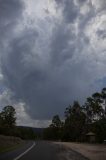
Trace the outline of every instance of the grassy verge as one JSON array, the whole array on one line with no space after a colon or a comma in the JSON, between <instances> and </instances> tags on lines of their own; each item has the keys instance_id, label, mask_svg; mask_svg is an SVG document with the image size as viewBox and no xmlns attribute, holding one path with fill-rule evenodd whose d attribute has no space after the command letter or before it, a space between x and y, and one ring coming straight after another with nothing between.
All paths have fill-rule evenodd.
<instances>
[{"instance_id":1,"label":"grassy verge","mask_svg":"<svg viewBox=\"0 0 106 160\"><path fill-rule=\"evenodd\" d=\"M21 142L23 143L18 144L8 147L4 146L6 147L1 147L0 145L0 153L3 153L14 150L18 148L19 148L25 144L25 142Z\"/></svg>"}]
</instances>

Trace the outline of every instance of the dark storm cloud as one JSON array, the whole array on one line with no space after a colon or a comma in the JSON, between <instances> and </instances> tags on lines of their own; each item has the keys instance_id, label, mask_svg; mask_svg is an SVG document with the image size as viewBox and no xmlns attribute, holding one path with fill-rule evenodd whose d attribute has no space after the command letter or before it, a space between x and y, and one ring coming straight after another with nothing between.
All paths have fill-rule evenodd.
<instances>
[{"instance_id":1,"label":"dark storm cloud","mask_svg":"<svg viewBox=\"0 0 106 160\"><path fill-rule=\"evenodd\" d=\"M50 10L48 17L44 17L36 18L35 14L35 23L28 14L22 20L22 14L24 10L22 1L11 0L11 3L5 0L0 2L1 3L0 7L5 8L5 9L0 10L0 14L1 24L0 31L2 34L2 39L0 39L4 47L0 50L2 72L4 80L4 85L11 90L14 94L13 96L14 100L25 103L24 107L26 112L34 119L50 119L53 115L59 113L61 116L63 113L65 108L76 99L80 100L80 102L83 102L84 98L90 94L95 88L95 79L99 77L96 64L94 62L91 49L91 45L89 33L88 23L95 15L93 7L86 13L82 15L80 11L80 7L76 5L74 0L55 0L57 4L58 9L60 9L62 18L58 17L50 17ZM32 21L31 26L28 24L25 25L23 21L26 17ZM76 0L81 6L88 1L80 0ZM102 37L103 34L102 30L95 33ZM22 28L20 32L18 27L19 23Z\"/></svg>"},{"instance_id":2,"label":"dark storm cloud","mask_svg":"<svg viewBox=\"0 0 106 160\"><path fill-rule=\"evenodd\" d=\"M62 0L58 1L60 0L55 0L59 6L60 7L61 6L64 18L64 19L67 23L71 22L71 24L74 20L75 22L76 17L77 19L78 13L78 7L76 6L75 5L73 0Z\"/></svg>"},{"instance_id":3,"label":"dark storm cloud","mask_svg":"<svg viewBox=\"0 0 106 160\"><path fill-rule=\"evenodd\" d=\"M63 65L65 61L68 61L66 60L72 58L75 48L75 46L68 43L75 40L75 38L76 38L74 33L73 32L72 30L71 32L71 28L67 28L66 25L67 24L62 23L61 25L57 25L54 32L53 31L53 35L51 45L51 57L52 63L58 66L59 65Z\"/></svg>"},{"instance_id":4,"label":"dark storm cloud","mask_svg":"<svg viewBox=\"0 0 106 160\"><path fill-rule=\"evenodd\" d=\"M100 37L104 39L106 38L106 29L102 30L98 30L97 33L98 37Z\"/></svg>"},{"instance_id":5,"label":"dark storm cloud","mask_svg":"<svg viewBox=\"0 0 106 160\"><path fill-rule=\"evenodd\" d=\"M7 36L9 34L8 31L10 32L11 29L13 29L13 25L15 25L16 24L19 17L22 13L23 10L22 10L24 6L22 2L20 0L16 1L18 0L0 0L0 36L4 36L2 38L5 36Z\"/></svg>"},{"instance_id":6,"label":"dark storm cloud","mask_svg":"<svg viewBox=\"0 0 106 160\"><path fill-rule=\"evenodd\" d=\"M10 52L7 53L6 58L3 55L2 62L2 71L6 85L14 92L14 99L18 100L23 101L30 107L28 109L26 105L26 110L32 117L36 119L40 118L41 119L45 118L47 119L51 118L54 113L60 112L61 115L63 111L63 109L61 111L61 107L64 108L65 105L69 103L70 95L66 94L69 93L69 87L70 86L66 85L66 80L69 84L67 77L63 79L63 74L67 74L62 67L63 71L59 71L61 70L60 66L58 69L58 63L64 63L65 59L64 58L60 59L63 56L60 54L58 55L58 59L56 55L55 54L54 59L51 54L51 60L52 58L55 62L56 60L57 70L55 68L55 63L53 63L53 61L48 64L47 68L44 66L40 66L42 65L41 58L37 55L36 57L37 47L34 52L30 50L33 48L33 47L39 35L35 32L30 32L32 31L28 30L19 38L14 39L10 44ZM58 35L58 42L63 44L58 48L54 42L51 49L55 48L56 54L60 53L61 53L64 48L65 48L64 43L62 43L63 38L59 40L60 34L59 32ZM33 59L35 59L34 61L33 63ZM57 31L53 31L56 32L57 34ZM52 53L53 55L53 50ZM68 55L69 57L69 52ZM34 53L34 58L33 56ZM67 68L66 71L67 73Z\"/></svg>"},{"instance_id":7,"label":"dark storm cloud","mask_svg":"<svg viewBox=\"0 0 106 160\"><path fill-rule=\"evenodd\" d=\"M32 72L34 68L33 67L30 62L28 68L28 69L24 66L25 64L25 57L29 55L29 53L30 51L30 56L28 58L28 59L32 58L33 55L32 54L31 49L34 44L34 41L38 35L36 31L32 32L32 31L25 30L27 31L20 36L22 37L16 38L9 44L10 49L11 50L6 53L5 52L5 56L2 56L2 72L4 76L5 83L14 91L15 91L17 96L20 98L21 98L22 94L21 95L22 85L23 80L25 80L24 77L28 75L30 71ZM34 40L33 38L34 36ZM37 57L36 58L37 60Z\"/></svg>"},{"instance_id":8,"label":"dark storm cloud","mask_svg":"<svg viewBox=\"0 0 106 160\"><path fill-rule=\"evenodd\" d=\"M17 19L18 17L16 16L19 16L21 11L22 11L22 2L19 0L20 1L14 0L9 1L11 0L0 0L0 23L4 25L9 22L10 18L9 20L10 16L12 19Z\"/></svg>"}]
</instances>

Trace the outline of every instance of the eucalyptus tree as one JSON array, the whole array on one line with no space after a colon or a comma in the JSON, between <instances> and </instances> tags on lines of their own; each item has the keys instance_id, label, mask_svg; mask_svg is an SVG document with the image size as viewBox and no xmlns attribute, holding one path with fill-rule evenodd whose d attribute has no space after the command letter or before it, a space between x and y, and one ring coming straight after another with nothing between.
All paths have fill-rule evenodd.
<instances>
[{"instance_id":1,"label":"eucalyptus tree","mask_svg":"<svg viewBox=\"0 0 106 160\"><path fill-rule=\"evenodd\" d=\"M15 116L16 112L13 106L6 106L6 108L5 106L0 114L0 119L2 126L9 128L11 128L15 126L16 122L16 117Z\"/></svg>"},{"instance_id":2,"label":"eucalyptus tree","mask_svg":"<svg viewBox=\"0 0 106 160\"><path fill-rule=\"evenodd\" d=\"M103 88L101 94L103 99L104 105L104 115L106 119L106 88Z\"/></svg>"},{"instance_id":3,"label":"eucalyptus tree","mask_svg":"<svg viewBox=\"0 0 106 160\"><path fill-rule=\"evenodd\" d=\"M82 108L78 102L76 100L71 107L70 105L67 109L66 107L65 116L65 123L64 128L65 128L64 130L66 134L64 136L65 138L70 140L73 141L77 141L75 140L79 141L84 130L85 123L86 117L85 113L83 112Z\"/></svg>"}]
</instances>

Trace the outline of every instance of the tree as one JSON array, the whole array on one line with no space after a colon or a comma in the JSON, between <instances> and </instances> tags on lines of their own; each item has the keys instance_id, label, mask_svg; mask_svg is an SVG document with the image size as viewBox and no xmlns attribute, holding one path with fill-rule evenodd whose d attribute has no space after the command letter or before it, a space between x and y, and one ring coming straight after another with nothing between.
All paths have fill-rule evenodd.
<instances>
[{"instance_id":1,"label":"tree","mask_svg":"<svg viewBox=\"0 0 106 160\"><path fill-rule=\"evenodd\" d=\"M99 142L103 142L103 141L106 137L106 88L103 88L101 92L97 92L93 94L91 95L93 96L88 97L84 105L82 107L76 100L71 107L71 105L70 105L66 108L65 113L65 121L66 122L62 123L58 115L55 115L52 120L52 124L47 128L46 128L44 132L46 139L50 139L55 140L59 139L67 141L85 141L86 139L86 134L91 131L92 132L94 132L96 136L96 141Z\"/></svg>"},{"instance_id":2,"label":"tree","mask_svg":"<svg viewBox=\"0 0 106 160\"><path fill-rule=\"evenodd\" d=\"M92 96L93 100L93 110L94 116L97 116L97 120L99 118L100 120L103 115L103 109L102 104L103 102L101 93L96 92L96 94L95 92Z\"/></svg>"},{"instance_id":3,"label":"tree","mask_svg":"<svg viewBox=\"0 0 106 160\"><path fill-rule=\"evenodd\" d=\"M97 121L92 124L92 130L96 135L96 141L100 143L102 143L106 138L106 118L103 118Z\"/></svg>"},{"instance_id":4,"label":"tree","mask_svg":"<svg viewBox=\"0 0 106 160\"><path fill-rule=\"evenodd\" d=\"M102 90L102 94L101 92L104 103L104 115L106 119L106 88L103 88Z\"/></svg>"},{"instance_id":5,"label":"tree","mask_svg":"<svg viewBox=\"0 0 106 160\"><path fill-rule=\"evenodd\" d=\"M78 142L81 138L81 134L82 135L85 123L86 116L85 115L83 111L82 112L82 107L80 105L77 101L75 101L72 107L70 105L67 109L66 107L65 115L66 119L65 118L64 133L64 138L67 140L75 141L78 140Z\"/></svg>"},{"instance_id":6,"label":"tree","mask_svg":"<svg viewBox=\"0 0 106 160\"><path fill-rule=\"evenodd\" d=\"M49 127L44 130L44 138L47 139L57 140L61 139L62 132L63 122L61 122L59 115L55 115L54 117L53 115L52 122Z\"/></svg>"},{"instance_id":7,"label":"tree","mask_svg":"<svg viewBox=\"0 0 106 160\"><path fill-rule=\"evenodd\" d=\"M3 125L5 127L9 128L13 128L14 127L16 123L16 119L15 114L16 114L15 110L13 106L7 106L5 107L4 107L2 112L0 113L0 117L1 125Z\"/></svg>"},{"instance_id":8,"label":"tree","mask_svg":"<svg viewBox=\"0 0 106 160\"><path fill-rule=\"evenodd\" d=\"M52 120L52 122L51 126L55 128L61 128L61 123L62 125L59 115L55 115Z\"/></svg>"},{"instance_id":9,"label":"tree","mask_svg":"<svg viewBox=\"0 0 106 160\"><path fill-rule=\"evenodd\" d=\"M102 98L101 93L95 92L97 93L95 93L90 97L88 97L86 102L85 103L84 108L85 106L85 111L87 118L87 123L91 123L98 120L102 118L104 110L103 112L103 108L102 105L103 101Z\"/></svg>"},{"instance_id":10,"label":"tree","mask_svg":"<svg viewBox=\"0 0 106 160\"><path fill-rule=\"evenodd\" d=\"M23 139L31 139L29 140L34 139L36 138L36 134L33 129L34 128L29 127L25 127L19 126L21 127L17 127L17 131L16 132L17 136Z\"/></svg>"},{"instance_id":11,"label":"tree","mask_svg":"<svg viewBox=\"0 0 106 160\"><path fill-rule=\"evenodd\" d=\"M106 119L105 115L106 115L105 111L106 107L106 88L103 88L101 92L102 93L97 92L91 95L93 96L89 97L88 97L86 102L84 106L85 108L86 117L88 118L86 118L87 122L86 120L87 131L91 131L95 133L96 135L96 141L99 142L103 142L103 139L105 139L106 133Z\"/></svg>"}]
</instances>

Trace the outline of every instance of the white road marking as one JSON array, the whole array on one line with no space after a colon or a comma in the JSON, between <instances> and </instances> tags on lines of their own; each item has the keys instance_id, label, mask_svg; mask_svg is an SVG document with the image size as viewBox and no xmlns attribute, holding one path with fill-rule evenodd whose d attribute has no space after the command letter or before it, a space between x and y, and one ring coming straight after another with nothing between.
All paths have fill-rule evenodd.
<instances>
[{"instance_id":1,"label":"white road marking","mask_svg":"<svg viewBox=\"0 0 106 160\"><path fill-rule=\"evenodd\" d=\"M14 160L18 160L19 159L27 153L36 145L34 141L33 145L24 152L15 158Z\"/></svg>"}]
</instances>

